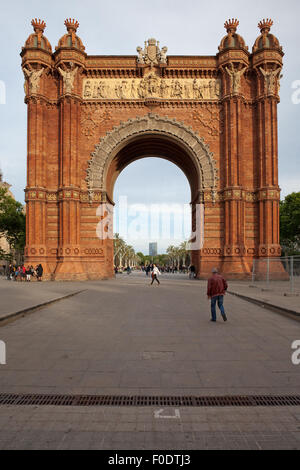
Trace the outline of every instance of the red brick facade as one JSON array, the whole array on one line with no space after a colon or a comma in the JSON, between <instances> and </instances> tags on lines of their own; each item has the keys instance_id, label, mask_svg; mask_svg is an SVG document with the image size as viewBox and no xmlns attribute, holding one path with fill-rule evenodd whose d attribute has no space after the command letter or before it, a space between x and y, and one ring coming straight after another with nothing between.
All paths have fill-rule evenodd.
<instances>
[{"instance_id":1,"label":"red brick facade","mask_svg":"<svg viewBox=\"0 0 300 470\"><path fill-rule=\"evenodd\" d=\"M204 245L202 250L192 252L193 260L204 277L215 265L228 275L242 277L250 274L253 257L280 256L279 233L279 204L277 134L277 109L283 53L278 41L270 32L271 20L264 20L259 25L261 32L250 53L242 37L236 33L238 23L235 19L225 23L227 34L222 40L216 56L166 56L166 48L160 49L155 40L149 40L144 49L137 48L138 56L88 56L80 39L76 34L78 23L73 20L66 20L67 34L61 38L54 52L44 34L45 22L33 20L34 32L27 40L21 54L25 80L25 99L28 109L28 157L26 193L27 223L26 263L42 263L49 279L95 279L113 276L113 249L111 241L98 239L95 228L99 220L96 211L100 203L113 200L113 185L118 175L127 164L144 156L155 155L170 159L184 171L190 183L193 203L205 203Z\"/></svg>"}]
</instances>

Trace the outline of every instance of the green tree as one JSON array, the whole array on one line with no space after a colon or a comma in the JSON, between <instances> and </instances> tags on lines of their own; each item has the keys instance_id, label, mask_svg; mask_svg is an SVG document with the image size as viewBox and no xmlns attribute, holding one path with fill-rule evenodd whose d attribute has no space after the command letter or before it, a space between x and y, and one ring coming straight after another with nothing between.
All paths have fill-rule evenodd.
<instances>
[{"instance_id":1,"label":"green tree","mask_svg":"<svg viewBox=\"0 0 300 470\"><path fill-rule=\"evenodd\" d=\"M15 251L22 252L24 248L26 239L26 221L24 212L22 204L9 195L6 188L0 188L0 234L5 237L11 248Z\"/></svg>"},{"instance_id":2,"label":"green tree","mask_svg":"<svg viewBox=\"0 0 300 470\"><path fill-rule=\"evenodd\" d=\"M136 254L139 259L139 265L145 265L146 259L145 255L141 252L137 252L137 254Z\"/></svg>"},{"instance_id":3,"label":"green tree","mask_svg":"<svg viewBox=\"0 0 300 470\"><path fill-rule=\"evenodd\" d=\"M300 192L293 192L285 197L284 201L280 201L280 242L282 246L283 250L286 254L294 254L300 251Z\"/></svg>"},{"instance_id":4,"label":"green tree","mask_svg":"<svg viewBox=\"0 0 300 470\"><path fill-rule=\"evenodd\" d=\"M167 249L166 251L168 255L171 262L171 265L174 266L175 264L176 257L177 253L176 251L176 247L172 245L170 245Z\"/></svg>"},{"instance_id":5,"label":"green tree","mask_svg":"<svg viewBox=\"0 0 300 470\"><path fill-rule=\"evenodd\" d=\"M126 244L126 242L122 239L118 233L114 233L114 262L115 266L119 267L134 266L140 262L140 258L135 252L132 246Z\"/></svg>"}]
</instances>

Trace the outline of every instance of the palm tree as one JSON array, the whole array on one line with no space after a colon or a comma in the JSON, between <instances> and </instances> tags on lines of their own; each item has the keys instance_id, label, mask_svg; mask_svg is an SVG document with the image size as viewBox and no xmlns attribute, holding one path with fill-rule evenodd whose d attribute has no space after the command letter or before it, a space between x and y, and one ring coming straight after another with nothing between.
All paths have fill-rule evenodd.
<instances>
[{"instance_id":1,"label":"palm tree","mask_svg":"<svg viewBox=\"0 0 300 470\"><path fill-rule=\"evenodd\" d=\"M174 266L174 262L176 257L176 247L172 245L170 245L167 249L166 251L170 259L172 266Z\"/></svg>"},{"instance_id":2,"label":"palm tree","mask_svg":"<svg viewBox=\"0 0 300 470\"><path fill-rule=\"evenodd\" d=\"M185 266L186 266L186 259L188 255L189 257L189 242L185 241L181 243L179 248L180 248L182 260L182 265Z\"/></svg>"},{"instance_id":3,"label":"palm tree","mask_svg":"<svg viewBox=\"0 0 300 470\"><path fill-rule=\"evenodd\" d=\"M118 233L117 232L114 236L114 263L117 267L118 265L121 266L122 264L123 258L126 245L125 241L122 239ZM117 262L118 260L118 264Z\"/></svg>"}]
</instances>

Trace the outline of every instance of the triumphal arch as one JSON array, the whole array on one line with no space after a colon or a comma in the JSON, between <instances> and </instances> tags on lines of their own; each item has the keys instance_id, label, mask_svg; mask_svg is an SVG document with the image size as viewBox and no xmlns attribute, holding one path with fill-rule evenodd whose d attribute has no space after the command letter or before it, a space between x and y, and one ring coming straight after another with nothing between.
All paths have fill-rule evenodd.
<instances>
[{"instance_id":1,"label":"triumphal arch","mask_svg":"<svg viewBox=\"0 0 300 470\"><path fill-rule=\"evenodd\" d=\"M35 32L29 36L21 53L24 76L25 101L28 109L28 156L26 198L27 208L26 263L42 263L46 277L50 279L99 279L113 276L113 240L97 237L96 227L102 216L98 206L113 202L113 188L117 177L128 164L141 157L156 156L170 160L181 168L190 183L192 209L198 205L204 206L204 243L201 249L192 250L192 260L201 276L207 276L213 266L218 266L227 276L244 277L251 272L253 258L279 256L279 206L280 190L278 184L277 113L283 52L278 40L270 31L273 22L267 18L259 23L260 34L250 52L243 38L237 33L238 21L234 19L225 22L226 35L221 41L215 56L169 56L167 47L161 47L157 40L149 39L130 56L88 55L82 41L77 34L78 22L72 19L65 20L66 32L53 50L44 34L45 22L36 19L31 22ZM204 51L199 43L199 55Z\"/></svg>"}]
</instances>

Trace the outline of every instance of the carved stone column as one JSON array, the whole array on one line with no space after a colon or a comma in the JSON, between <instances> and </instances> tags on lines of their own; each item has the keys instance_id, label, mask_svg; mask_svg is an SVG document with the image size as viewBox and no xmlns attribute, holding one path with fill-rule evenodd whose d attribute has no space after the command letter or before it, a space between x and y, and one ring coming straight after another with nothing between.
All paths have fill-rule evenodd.
<instances>
[{"instance_id":1,"label":"carved stone column","mask_svg":"<svg viewBox=\"0 0 300 470\"><path fill-rule=\"evenodd\" d=\"M47 113L46 104L43 99L32 96L27 98L28 112L28 128L27 147L28 151L27 162L27 184L25 192L26 208L26 234L25 263L35 265L40 263L43 265L45 272L47 272L46 257L46 198L45 169L45 161L47 153L46 143L44 137L47 124Z\"/></svg>"},{"instance_id":2,"label":"carved stone column","mask_svg":"<svg viewBox=\"0 0 300 470\"><path fill-rule=\"evenodd\" d=\"M78 152L78 138L80 115L80 101L76 98L69 95L64 95L60 101L60 121L61 125L60 132L60 160L58 201L59 205L59 232L58 263L54 275L56 279L70 279L70 277L76 279L85 279L86 275L83 270L80 259L80 194Z\"/></svg>"},{"instance_id":3,"label":"carved stone column","mask_svg":"<svg viewBox=\"0 0 300 470\"><path fill-rule=\"evenodd\" d=\"M265 257L280 256L281 252L279 240L279 211L280 189L278 185L278 145L277 122L277 105L279 101L278 91L279 89L279 80L278 76L281 69L281 60L282 54L278 51L271 56L263 54L258 55L257 50L254 57L257 85L256 119L257 125L257 153L258 187L259 224L258 257Z\"/></svg>"},{"instance_id":4,"label":"carved stone column","mask_svg":"<svg viewBox=\"0 0 300 470\"><path fill-rule=\"evenodd\" d=\"M256 107L257 139L256 143L257 151L257 159L256 163L258 178L257 190L258 198L259 226L259 235L257 243L257 253L260 258L280 257L281 251L279 240L279 211L280 189L278 185L278 162L277 105L279 101L280 74L282 67L283 52L278 40L270 31L273 21L269 19L264 19L258 24L261 34L256 40L253 47L253 67L256 72ZM286 275L281 262L274 261L269 264L270 268L269 275L273 277L284 278ZM257 263L257 274L265 275L266 262Z\"/></svg>"},{"instance_id":5,"label":"carved stone column","mask_svg":"<svg viewBox=\"0 0 300 470\"><path fill-rule=\"evenodd\" d=\"M225 186L223 191L224 197L224 247L223 251L224 259L222 271L233 276L236 274L240 276L241 273L249 274L249 267L247 262L244 258L246 254L245 239L245 201L243 195L243 179L242 181L243 170L241 162L243 153L243 133L244 133L242 116L243 98L240 92L240 88L234 88L232 81L227 79L227 86L224 87L227 92L223 99L224 115L225 142L223 148L223 157L225 161ZM243 70L237 66L233 69L233 65L231 70Z\"/></svg>"},{"instance_id":6,"label":"carved stone column","mask_svg":"<svg viewBox=\"0 0 300 470\"><path fill-rule=\"evenodd\" d=\"M222 86L223 94L222 98L224 118L224 133L222 147L223 170L224 172L222 189L224 205L224 230L223 263L221 268L224 273L228 273L232 277L240 277L249 275L250 270L245 257L246 252L245 241L245 201L243 195L243 173L242 162L244 150L243 146L245 129L243 123L243 114L245 82L244 76L250 65L248 48L243 38L236 32L239 24L237 18L225 22L224 26L228 34L223 38L219 47L218 59L220 72L222 76Z\"/></svg>"},{"instance_id":7,"label":"carved stone column","mask_svg":"<svg viewBox=\"0 0 300 470\"><path fill-rule=\"evenodd\" d=\"M269 96L260 100L257 105L257 116L259 124L259 143L258 147L259 165L259 187L258 191L259 201L259 238L258 255L262 257L276 256L280 256L281 252L279 241L279 208L280 190L278 184L278 166L277 143L277 101L276 97Z\"/></svg>"}]
</instances>

